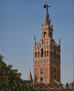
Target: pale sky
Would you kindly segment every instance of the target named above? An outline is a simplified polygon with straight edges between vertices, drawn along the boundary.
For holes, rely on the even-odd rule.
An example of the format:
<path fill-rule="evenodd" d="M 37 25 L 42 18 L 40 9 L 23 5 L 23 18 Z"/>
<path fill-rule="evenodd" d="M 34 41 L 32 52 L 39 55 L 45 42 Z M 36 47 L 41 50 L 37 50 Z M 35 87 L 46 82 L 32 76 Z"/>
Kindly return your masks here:
<path fill-rule="evenodd" d="M 33 45 L 34 35 L 36 35 L 36 40 L 39 42 L 41 34 L 41 24 L 43 24 L 44 17 L 45 13 L 45 8 L 44 10 L 43 5 L 46 1 L 46 0 L 4 0 L 0 0 L 0 55 L 1 53 L 4 57 L 4 61 L 5 63 L 13 65 L 14 70 L 15 69 L 19 69 L 17 70 L 22 73 L 22 78 L 24 79 L 28 79 L 29 72 L 30 68 L 33 75 Z M 74 7 L 73 9 L 74 4 L 73 0 L 47 0 L 47 1 L 47 2 L 51 7 L 49 10 L 50 17 L 51 21 L 51 24 L 53 24 L 54 31 L 53 34 L 55 40 L 58 44 L 59 39 L 61 39 L 61 79 L 62 83 L 71 82 L 73 78 L 73 30 L 74 14 L 73 16 Z"/>

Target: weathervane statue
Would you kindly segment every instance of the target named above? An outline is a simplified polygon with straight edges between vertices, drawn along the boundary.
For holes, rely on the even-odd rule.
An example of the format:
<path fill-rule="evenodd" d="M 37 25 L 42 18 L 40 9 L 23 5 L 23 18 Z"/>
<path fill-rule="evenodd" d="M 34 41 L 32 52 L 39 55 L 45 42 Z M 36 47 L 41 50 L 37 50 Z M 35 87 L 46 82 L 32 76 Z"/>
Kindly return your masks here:
<path fill-rule="evenodd" d="M 44 6 L 44 9 L 45 7 L 48 14 L 48 8 L 52 6 L 48 6 L 46 3 Z"/>

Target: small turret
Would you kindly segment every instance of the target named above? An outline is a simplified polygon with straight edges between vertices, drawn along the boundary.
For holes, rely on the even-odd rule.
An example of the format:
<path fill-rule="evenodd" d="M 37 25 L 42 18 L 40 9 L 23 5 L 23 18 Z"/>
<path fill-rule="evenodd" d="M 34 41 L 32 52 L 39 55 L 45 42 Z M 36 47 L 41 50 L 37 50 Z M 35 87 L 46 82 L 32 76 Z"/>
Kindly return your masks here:
<path fill-rule="evenodd" d="M 36 38 L 34 34 L 34 45 L 36 45 Z"/>
<path fill-rule="evenodd" d="M 59 45 L 61 45 L 61 39 L 59 39 Z"/>
<path fill-rule="evenodd" d="M 28 80 L 32 82 L 33 82 L 31 71 L 30 70 Z"/>

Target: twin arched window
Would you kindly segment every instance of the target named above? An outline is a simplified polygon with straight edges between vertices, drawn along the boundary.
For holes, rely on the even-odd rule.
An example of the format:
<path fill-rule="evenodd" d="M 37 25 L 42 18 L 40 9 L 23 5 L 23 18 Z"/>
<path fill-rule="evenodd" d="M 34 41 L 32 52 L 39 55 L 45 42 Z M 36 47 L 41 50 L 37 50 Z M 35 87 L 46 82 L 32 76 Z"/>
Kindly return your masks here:
<path fill-rule="evenodd" d="M 40 57 L 40 52 L 35 52 L 35 58 L 38 57 Z M 48 56 L 48 51 L 44 51 L 44 57 Z M 41 50 L 41 57 L 43 57 L 43 47 Z"/>
<path fill-rule="evenodd" d="M 38 55 L 38 58 L 40 56 L 40 52 L 36 53 L 38 52 L 35 52 L 35 59 Z"/>
<path fill-rule="evenodd" d="M 37 52 L 35 52 L 35 59 L 37 56 Z"/>
<path fill-rule="evenodd" d="M 48 56 L 48 51 L 45 51 L 44 54 L 45 57 Z"/>

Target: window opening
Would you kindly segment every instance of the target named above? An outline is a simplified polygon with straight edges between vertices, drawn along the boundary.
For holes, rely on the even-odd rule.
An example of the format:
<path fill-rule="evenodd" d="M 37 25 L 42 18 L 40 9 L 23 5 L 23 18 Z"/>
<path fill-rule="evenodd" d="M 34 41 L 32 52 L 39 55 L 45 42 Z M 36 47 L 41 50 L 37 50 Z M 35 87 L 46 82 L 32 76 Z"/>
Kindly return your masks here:
<path fill-rule="evenodd" d="M 43 57 L 43 47 L 41 50 L 41 57 Z"/>

